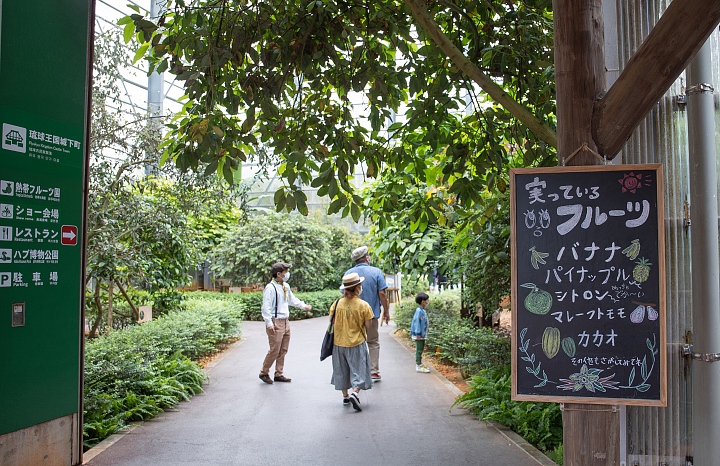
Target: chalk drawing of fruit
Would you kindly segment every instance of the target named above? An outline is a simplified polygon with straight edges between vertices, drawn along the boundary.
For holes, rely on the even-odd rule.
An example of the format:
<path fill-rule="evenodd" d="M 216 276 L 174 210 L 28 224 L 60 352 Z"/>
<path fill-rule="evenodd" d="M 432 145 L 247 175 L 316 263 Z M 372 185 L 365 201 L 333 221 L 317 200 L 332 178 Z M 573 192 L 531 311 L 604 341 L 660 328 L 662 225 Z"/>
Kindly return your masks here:
<path fill-rule="evenodd" d="M 531 263 L 534 269 L 539 270 L 539 264 L 546 264 L 545 258 L 549 256 L 549 253 L 547 253 L 536 251 L 534 246 L 529 250 L 531 253 Z"/>
<path fill-rule="evenodd" d="M 647 309 L 648 317 L 649 320 L 653 321 L 657 320 L 658 316 L 658 312 L 652 306 L 648 305 L 646 308 Z"/>
<path fill-rule="evenodd" d="M 547 327 L 543 333 L 542 342 L 542 348 L 547 357 L 551 359 L 556 356 L 560 348 L 560 332 L 558 328 L 552 327 Z"/>
<path fill-rule="evenodd" d="M 643 322 L 645 315 L 646 310 L 646 306 L 642 305 L 638 305 L 635 309 L 630 315 L 630 319 L 632 323 L 639 323 Z"/>
<path fill-rule="evenodd" d="M 536 314 L 543 315 L 548 313 L 552 306 L 552 295 L 546 291 L 539 289 L 534 283 L 525 283 L 520 286 L 531 289 L 531 291 L 525 299 L 524 302 L 525 308 L 530 312 Z"/>
<path fill-rule="evenodd" d="M 622 250 L 622 253 L 626 255 L 630 260 L 635 260 L 639 254 L 640 250 L 640 244 L 638 239 L 634 239 L 628 247 Z"/>
<path fill-rule="evenodd" d="M 647 259 L 643 258 L 636 262 L 636 265 L 633 270 L 633 277 L 636 282 L 640 283 L 644 282 L 649 278 L 650 270 L 650 265 L 652 265 Z"/>
<path fill-rule="evenodd" d="M 574 341 L 571 337 L 567 337 L 562 340 L 561 345 L 562 348 L 565 353 L 570 357 L 574 357 L 576 350 L 576 346 Z"/>

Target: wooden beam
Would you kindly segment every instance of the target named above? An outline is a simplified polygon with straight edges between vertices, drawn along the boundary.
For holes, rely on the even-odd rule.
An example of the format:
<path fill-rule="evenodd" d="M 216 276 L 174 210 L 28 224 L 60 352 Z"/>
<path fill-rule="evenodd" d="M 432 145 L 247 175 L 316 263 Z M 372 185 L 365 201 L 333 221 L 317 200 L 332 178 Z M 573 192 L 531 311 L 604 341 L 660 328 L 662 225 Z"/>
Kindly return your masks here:
<path fill-rule="evenodd" d="M 634 130 L 686 67 L 720 22 L 720 1 L 696 0 L 673 0 L 645 40 L 627 64 L 617 81 L 596 104 L 592 119 L 592 128 L 594 141 L 600 153 L 606 155 L 608 159 L 613 159 L 621 149 Z M 558 122 L 558 134 L 561 127 Z"/>

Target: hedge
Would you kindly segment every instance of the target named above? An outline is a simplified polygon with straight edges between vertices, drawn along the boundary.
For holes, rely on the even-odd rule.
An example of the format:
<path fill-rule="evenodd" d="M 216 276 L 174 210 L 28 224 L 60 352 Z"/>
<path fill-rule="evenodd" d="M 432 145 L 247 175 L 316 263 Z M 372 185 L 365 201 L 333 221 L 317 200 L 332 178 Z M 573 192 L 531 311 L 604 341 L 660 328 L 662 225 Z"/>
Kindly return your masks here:
<path fill-rule="evenodd" d="M 153 321 L 86 341 L 85 352 L 84 420 L 84 447 L 89 448 L 110 435 L 122 429 L 132 422 L 148 419 L 201 391 L 205 375 L 197 363 L 192 360 L 216 351 L 217 344 L 239 334 L 239 324 L 243 318 L 242 305 L 222 300 L 190 297 L 184 304 L 185 309 L 173 311 Z"/>
<path fill-rule="evenodd" d="M 299 292 L 293 293 L 297 298 L 312 306 L 312 311 L 308 312 L 307 311 L 290 306 L 290 320 L 298 320 L 329 315 L 329 310 L 333 302 L 341 297 L 340 292 L 335 290 L 325 290 L 327 291 L 307 292 Z M 237 293 L 199 292 L 189 293 L 190 296 L 197 294 L 204 297 L 220 300 L 231 303 L 239 304 L 243 309 L 246 320 L 257 321 L 262 320 L 261 314 L 262 296 L 262 291 L 257 292 Z"/>

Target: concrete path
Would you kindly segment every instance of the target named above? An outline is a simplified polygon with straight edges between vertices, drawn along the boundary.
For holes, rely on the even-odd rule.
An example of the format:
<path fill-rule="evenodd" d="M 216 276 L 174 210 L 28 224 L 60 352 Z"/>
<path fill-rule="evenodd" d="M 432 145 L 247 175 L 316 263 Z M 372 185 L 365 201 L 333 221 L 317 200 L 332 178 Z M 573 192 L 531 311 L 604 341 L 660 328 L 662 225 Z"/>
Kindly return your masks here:
<path fill-rule="evenodd" d="M 262 322 L 244 322 L 242 339 L 207 367 L 210 382 L 205 385 L 205 392 L 178 406 L 177 410 L 165 413 L 134 428 L 128 433 L 105 442 L 85 454 L 85 464 L 94 466 L 265 465 L 359 465 L 459 465 L 536 466 L 540 463 L 496 430 L 460 408 L 450 409 L 458 390 L 435 371 L 429 374 L 416 373 L 413 353 L 390 334 L 395 325 L 381 327 L 381 372 L 383 380 L 361 395 L 362 413 L 342 405 L 341 396 L 329 382 L 332 370 L 330 359 L 319 362 L 319 350 L 327 318 L 291 322 L 292 336 L 285 372 L 292 382 L 267 385 L 258 380 L 259 368 L 268 346 Z"/>

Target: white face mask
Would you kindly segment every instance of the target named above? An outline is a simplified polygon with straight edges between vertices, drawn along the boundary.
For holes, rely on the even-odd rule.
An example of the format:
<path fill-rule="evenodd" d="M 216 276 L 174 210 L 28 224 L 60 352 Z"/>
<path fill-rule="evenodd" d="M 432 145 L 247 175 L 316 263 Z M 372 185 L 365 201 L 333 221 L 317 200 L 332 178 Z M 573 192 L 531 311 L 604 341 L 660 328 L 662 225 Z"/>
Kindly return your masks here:
<path fill-rule="evenodd" d="M 285 273 L 282 278 L 283 278 L 284 281 L 288 281 L 290 277 L 290 273 L 289 271 Z"/>

